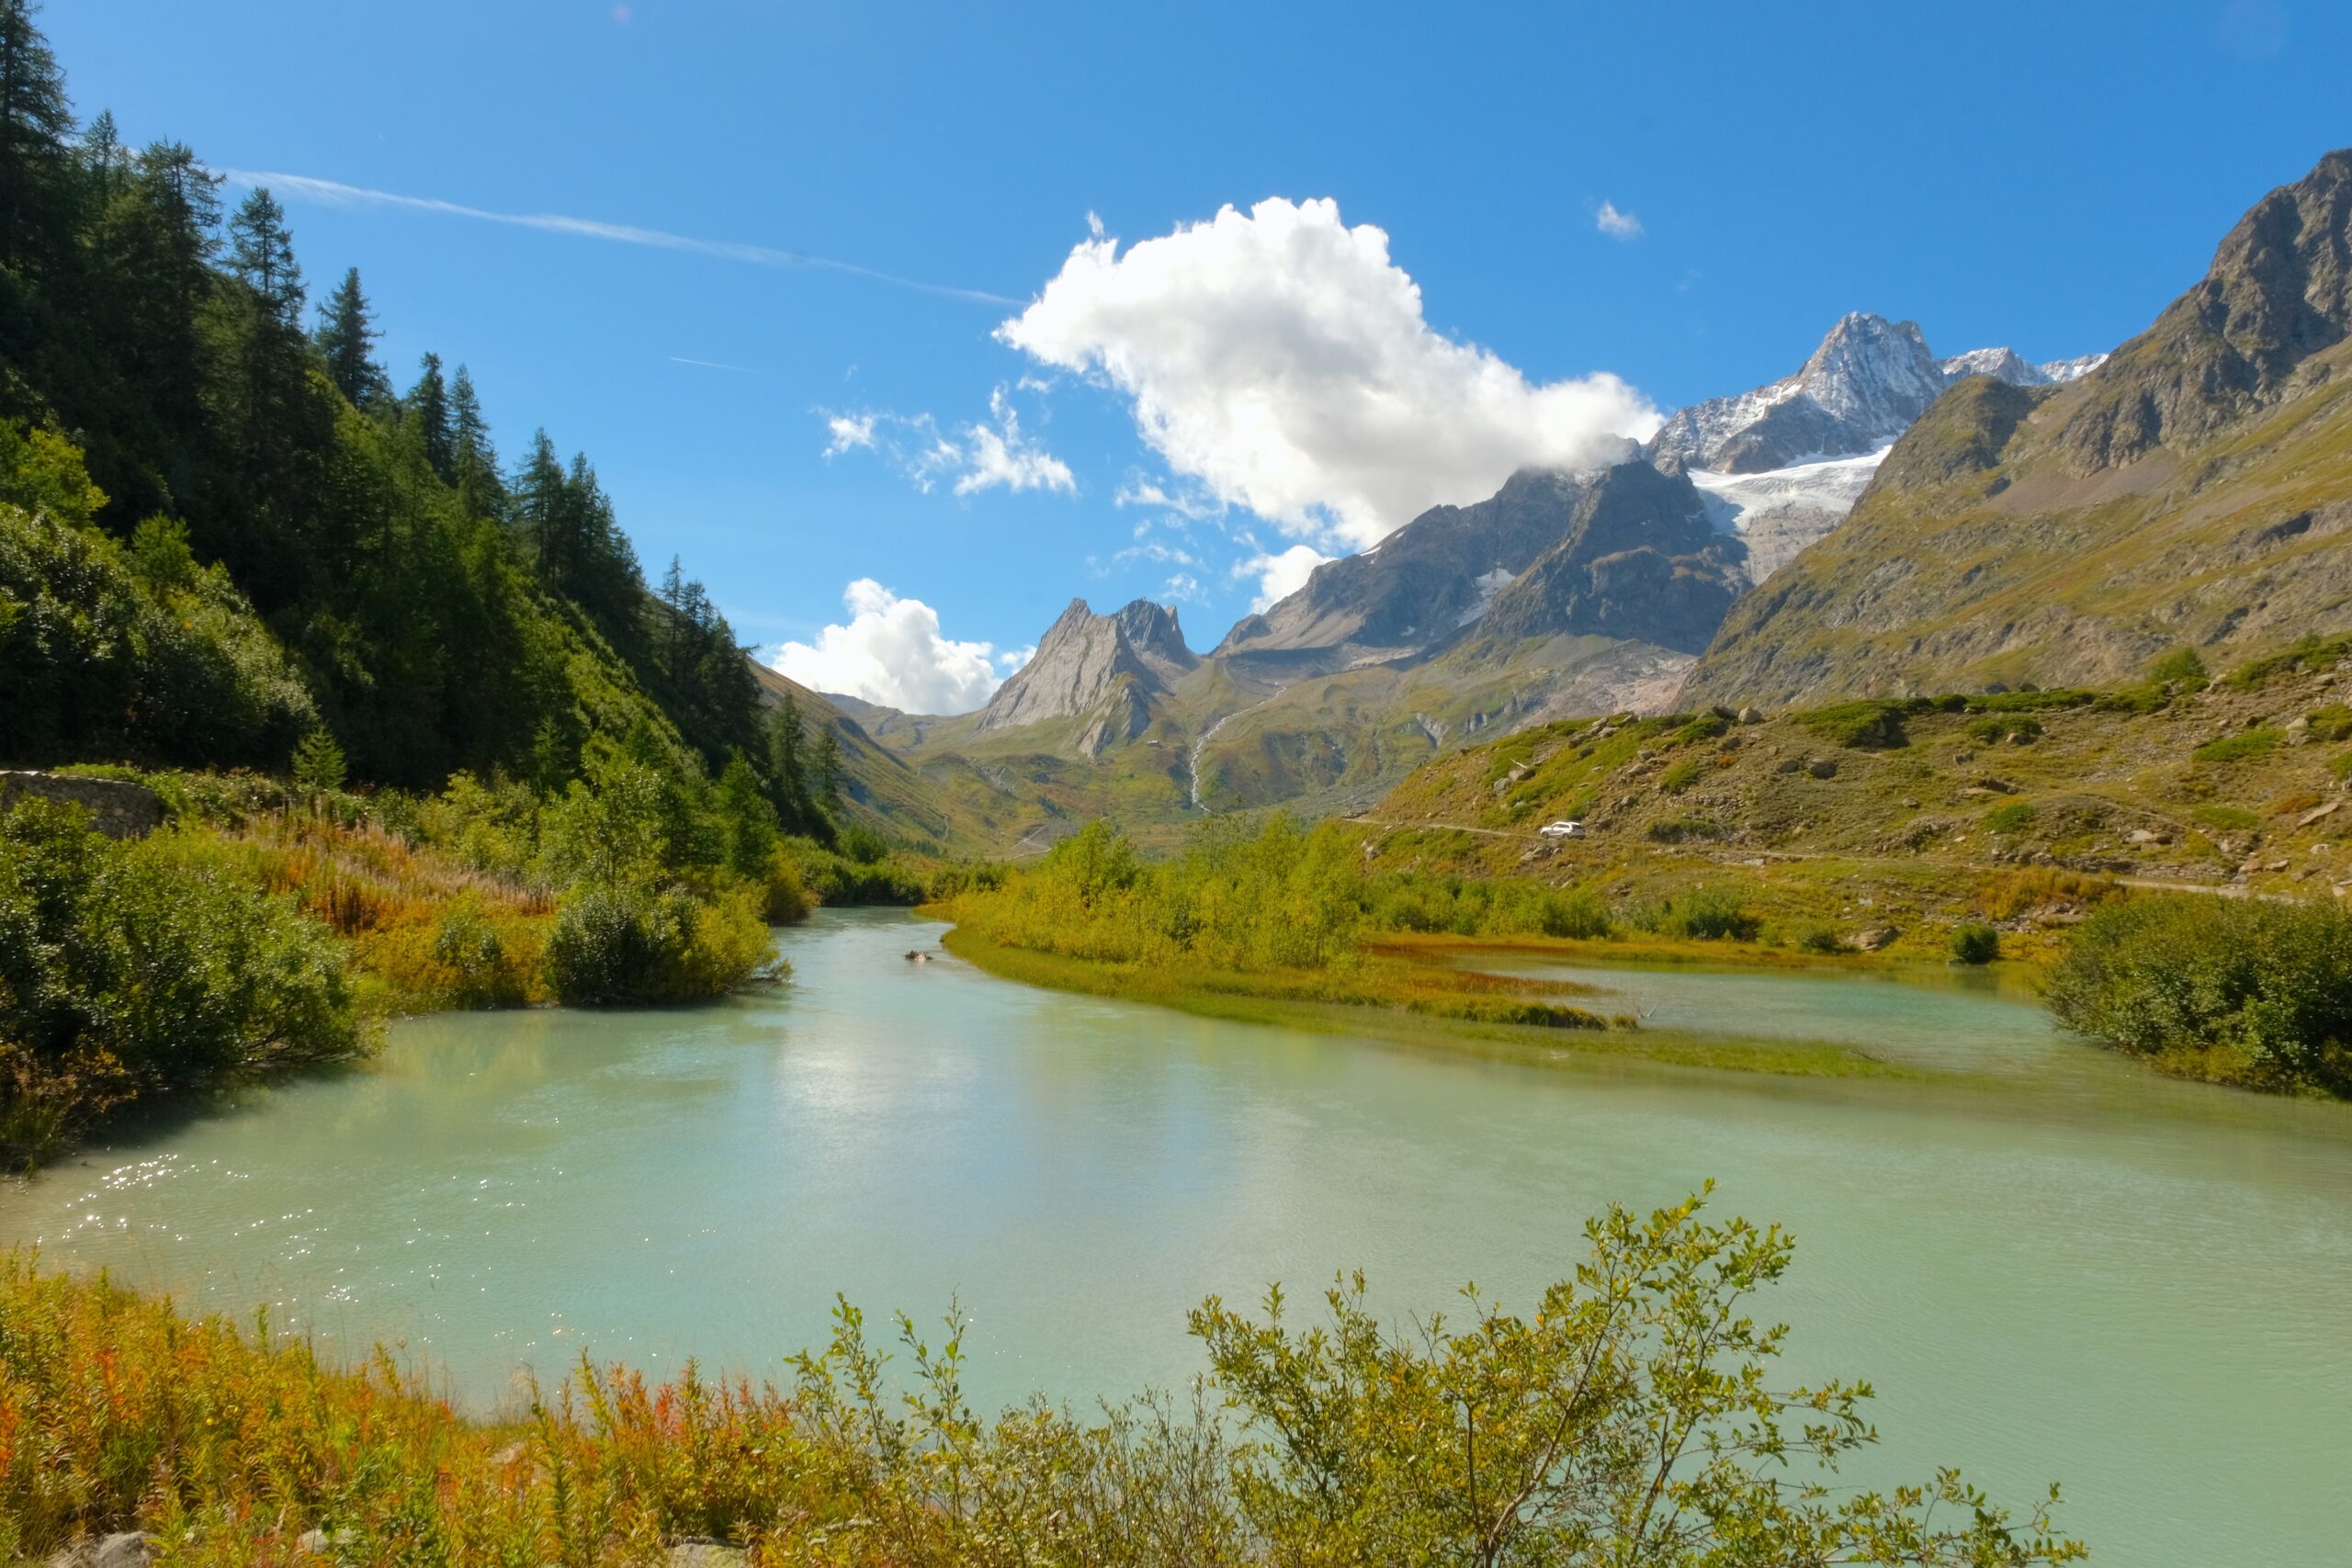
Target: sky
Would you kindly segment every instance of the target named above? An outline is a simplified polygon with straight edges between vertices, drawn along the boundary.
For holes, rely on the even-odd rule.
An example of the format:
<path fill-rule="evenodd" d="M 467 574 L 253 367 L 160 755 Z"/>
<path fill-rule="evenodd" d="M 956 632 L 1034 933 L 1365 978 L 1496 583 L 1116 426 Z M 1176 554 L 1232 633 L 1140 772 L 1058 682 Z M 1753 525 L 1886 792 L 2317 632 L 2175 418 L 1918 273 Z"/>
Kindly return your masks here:
<path fill-rule="evenodd" d="M 1197 649 L 1326 557 L 1368 547 L 1428 504 L 1481 500 L 1517 465 L 1597 460 L 1676 407 L 1785 376 L 1847 310 L 1917 320 L 1938 354 L 2003 344 L 2037 361 L 2113 348 L 2197 278 L 2243 209 L 2352 138 L 2352 6 L 2305 0 L 1945 5 L 939 5 L 757 0 L 416 0 L 366 6 L 300 0 L 52 0 L 42 17 L 82 115 L 112 108 L 127 141 L 169 137 L 284 201 L 315 299 L 355 265 L 380 316 L 383 357 L 404 387 L 426 350 L 469 365 L 510 459 L 539 426 L 594 463 L 651 576 L 677 555 L 751 645 L 813 683 L 926 712 L 976 707 L 1075 595 L 1105 611 L 1140 595 L 1172 604 Z"/>

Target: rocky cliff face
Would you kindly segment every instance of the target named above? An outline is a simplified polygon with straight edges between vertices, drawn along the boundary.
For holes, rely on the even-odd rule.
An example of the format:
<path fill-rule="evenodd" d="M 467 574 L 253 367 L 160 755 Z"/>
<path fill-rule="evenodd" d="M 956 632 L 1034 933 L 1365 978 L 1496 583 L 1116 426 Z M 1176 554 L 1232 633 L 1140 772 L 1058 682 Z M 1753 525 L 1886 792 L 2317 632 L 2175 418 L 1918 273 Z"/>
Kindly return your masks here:
<path fill-rule="evenodd" d="M 1686 688 L 1683 701 L 1814 701 L 1871 694 L 2112 682 L 2133 677 L 2157 651 L 2183 642 L 2209 649 L 2209 664 L 2300 637 L 2352 627 L 2352 152 L 2335 152 L 2301 181 L 2263 197 L 2223 240 L 2208 274 L 2107 362 L 2076 379 L 2046 388 L 1964 380 L 1894 446 L 1849 521 L 1736 607 Z"/>
<path fill-rule="evenodd" d="M 976 734 L 1053 718 L 1091 714 L 1124 688 L 1138 688 L 1141 693 L 1162 692 L 1199 663 L 1186 646 L 1175 611 L 1140 599 L 1108 615 L 1096 615 L 1083 599 L 1075 599 L 1040 639 L 1035 655 L 995 693 L 975 723 Z M 1134 723 L 1130 717 L 1115 727 L 1124 731 Z"/>
<path fill-rule="evenodd" d="M 1327 563 L 1316 570 L 1306 585 L 1265 612 L 1238 622 L 1216 652 L 1308 672 L 1322 672 L 1419 654 L 1440 645 L 1479 618 L 1506 586 L 1562 538 L 1587 478 L 1571 473 L 1529 470 L 1514 475 L 1495 496 L 1472 505 L 1432 507 L 1369 551 Z"/>
<path fill-rule="evenodd" d="M 1587 476 L 1548 476 L 1566 511 L 1557 540 L 1494 597 L 1478 626 L 1479 639 L 1496 647 L 1527 637 L 1594 634 L 1640 641 L 1688 654 L 1704 649 L 1735 598 L 1746 587 L 1740 543 L 1718 531 L 1698 490 L 1684 473 L 1668 473 L 1637 459 Z"/>

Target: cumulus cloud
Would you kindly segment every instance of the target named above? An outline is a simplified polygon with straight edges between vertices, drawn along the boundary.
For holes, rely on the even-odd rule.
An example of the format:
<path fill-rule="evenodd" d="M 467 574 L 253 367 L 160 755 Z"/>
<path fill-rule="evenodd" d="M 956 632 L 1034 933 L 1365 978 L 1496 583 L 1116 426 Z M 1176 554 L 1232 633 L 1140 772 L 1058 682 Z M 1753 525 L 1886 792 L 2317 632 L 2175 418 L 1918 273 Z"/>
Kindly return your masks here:
<path fill-rule="evenodd" d="M 1047 490 L 1074 494 L 1077 486 L 1071 469 L 1021 430 L 1018 415 L 1001 386 L 990 397 L 990 423 L 974 423 L 946 433 L 929 413 L 909 416 L 870 410 L 849 413 L 820 409 L 830 436 L 822 456 L 829 459 L 854 450 L 872 450 L 883 456 L 927 494 L 942 479 L 951 480 L 955 494 L 967 495 L 995 487 L 1012 491 Z"/>
<path fill-rule="evenodd" d="M 859 579 L 849 584 L 842 598 L 851 616 L 846 625 L 826 625 L 812 644 L 786 641 L 773 663 L 777 671 L 804 685 L 916 713 L 952 714 L 969 711 L 982 705 L 1004 678 L 1034 653 L 1034 648 L 1001 654 L 989 642 L 955 641 L 943 637 L 937 612 L 920 600 L 903 598 L 873 579 Z"/>
<path fill-rule="evenodd" d="M 1482 500 L 1521 465 L 1585 466 L 1614 458 L 1659 423 L 1654 407 L 1610 374 L 1538 385 L 1487 351 L 1434 332 L 1424 318 L 1419 287 L 1389 259 L 1387 235 L 1375 226 L 1344 226 L 1335 201 L 1269 199 L 1119 251 L 1115 237 L 1083 240 L 1034 303 L 998 328 L 998 338 L 1047 365 L 1100 377 L 1131 398 L 1141 434 L 1176 473 L 1197 480 L 1216 501 L 1248 507 L 1295 537 L 1368 547 L 1431 504 Z"/>
<path fill-rule="evenodd" d="M 1332 558 L 1306 545 L 1294 545 L 1278 553 L 1261 553 L 1235 562 L 1230 572 L 1236 580 L 1256 576 L 1260 585 L 1251 604 L 1252 613 L 1261 613 L 1305 585 L 1315 568 Z"/>
<path fill-rule="evenodd" d="M 1645 232 L 1644 225 L 1634 214 L 1620 210 L 1611 201 L 1602 200 L 1596 213 L 1596 227 L 1600 232 L 1615 240 L 1629 242 L 1642 237 Z"/>

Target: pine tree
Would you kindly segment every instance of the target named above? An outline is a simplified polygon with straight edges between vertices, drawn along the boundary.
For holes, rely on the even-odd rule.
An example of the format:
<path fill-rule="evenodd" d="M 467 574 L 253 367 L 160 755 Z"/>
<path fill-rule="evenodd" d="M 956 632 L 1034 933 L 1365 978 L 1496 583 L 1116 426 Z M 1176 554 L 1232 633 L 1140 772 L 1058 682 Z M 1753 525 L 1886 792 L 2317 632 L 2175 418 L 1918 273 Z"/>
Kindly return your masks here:
<path fill-rule="evenodd" d="M 416 422 L 426 462 L 445 483 L 456 482 L 456 435 L 453 428 L 449 396 L 443 378 L 439 355 L 429 351 L 421 357 L 422 374 L 406 399 L 406 413 Z"/>
<path fill-rule="evenodd" d="M 46 228 L 44 209 L 58 188 L 57 174 L 64 165 L 65 140 L 73 122 L 62 70 L 33 18 L 38 7 L 26 0 L 0 0 L 0 261 L 15 264 L 29 256 Z"/>
<path fill-rule="evenodd" d="M 256 186 L 230 220 L 231 269 L 252 291 L 264 325 L 298 333 L 305 292 L 283 209 L 266 186 Z"/>
<path fill-rule="evenodd" d="M 449 414 L 452 442 L 454 479 L 464 509 L 472 516 L 501 516 L 507 506 L 506 493 L 499 477 L 499 460 L 468 367 L 460 363 L 451 382 Z"/>
<path fill-rule="evenodd" d="M 327 362 L 330 379 L 355 407 L 368 409 L 389 395 L 390 378 L 372 357 L 373 344 L 381 335 L 373 323 L 373 313 L 364 295 L 357 268 L 353 266 L 322 309 L 315 339 Z"/>
<path fill-rule="evenodd" d="M 80 162 L 92 196 L 91 207 L 102 213 L 127 186 L 131 160 L 129 151 L 120 141 L 116 122 L 109 110 L 103 110 L 85 128 L 80 143 Z"/>

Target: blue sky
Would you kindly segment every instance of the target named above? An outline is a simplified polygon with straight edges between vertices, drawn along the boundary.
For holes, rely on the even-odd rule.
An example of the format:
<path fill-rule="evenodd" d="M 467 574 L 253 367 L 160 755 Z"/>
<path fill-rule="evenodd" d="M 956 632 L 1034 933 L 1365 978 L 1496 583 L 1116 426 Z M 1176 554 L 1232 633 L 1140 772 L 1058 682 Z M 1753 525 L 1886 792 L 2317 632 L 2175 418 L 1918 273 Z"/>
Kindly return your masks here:
<path fill-rule="evenodd" d="M 956 706 L 985 687 L 974 666 L 1030 643 L 1068 601 L 1178 596 L 1191 641 L 1207 648 L 1264 588 L 1266 558 L 1358 547 L 1427 499 L 1454 500 L 1512 444 L 1557 456 L 1640 403 L 1662 411 L 1784 375 L 1844 310 L 1916 318 L 1939 353 L 2004 343 L 2038 360 L 2114 347 L 2202 272 L 2218 238 L 2250 202 L 2351 139 L 2352 7 L 2300 1 L 1956 6 L 930 6 L 648 0 L 581 4 L 53 1 L 43 17 L 83 114 L 111 107 L 128 141 L 179 137 L 217 168 L 280 173 L 492 213 L 551 215 L 825 259 L 960 291 L 940 294 L 849 271 L 280 187 L 315 294 L 356 264 L 383 318 L 385 355 L 404 385 L 424 349 L 469 364 L 510 457 L 537 424 L 594 460 L 650 570 L 679 553 L 748 640 L 830 648 L 839 668 L 913 660 L 908 689 Z M 1024 312 L 1087 243 L 1100 247 L 1046 314 Z M 1127 260 L 1231 203 L 1231 223 Z"/>

